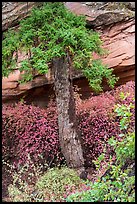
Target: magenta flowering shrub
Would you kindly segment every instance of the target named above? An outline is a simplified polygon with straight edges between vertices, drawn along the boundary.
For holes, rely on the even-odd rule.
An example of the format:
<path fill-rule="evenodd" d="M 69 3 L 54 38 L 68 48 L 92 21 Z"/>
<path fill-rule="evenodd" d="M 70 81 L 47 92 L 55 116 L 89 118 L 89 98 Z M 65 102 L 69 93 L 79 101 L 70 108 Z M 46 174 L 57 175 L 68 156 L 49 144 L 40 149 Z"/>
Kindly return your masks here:
<path fill-rule="evenodd" d="M 65 160 L 61 152 L 59 141 L 58 132 L 57 114 L 55 102 L 51 102 L 47 109 L 42 109 L 38 107 L 31 105 L 27 105 L 23 103 L 18 103 L 14 105 L 3 105 L 2 112 L 2 149 L 3 159 L 12 161 L 18 164 L 24 164 L 26 161 L 29 155 L 34 162 L 40 163 L 47 162 L 48 164 L 52 163 L 59 164 Z M 116 103 L 122 103 L 127 104 L 134 103 L 133 99 L 134 95 L 135 86 L 134 82 L 129 82 L 126 84 L 121 86 L 116 89 L 109 92 L 106 92 L 98 96 L 94 96 L 87 100 L 83 101 L 77 105 L 77 112 L 78 128 L 81 135 L 80 136 L 82 140 L 82 144 L 86 166 L 92 165 L 92 160 L 99 156 L 102 152 L 106 143 L 107 146 L 107 140 L 112 136 L 118 137 L 120 132 L 119 123 L 119 118 L 113 113 L 113 108 Z M 135 109 L 132 110 L 133 114 L 131 123 L 131 127 L 134 123 Z M 126 95 L 125 99 L 121 99 L 118 95 L 122 92 Z M 111 153 L 108 147 L 108 154 Z"/>
<path fill-rule="evenodd" d="M 31 105 L 27 105 L 22 103 L 17 104 L 8 106 L 3 105 L 2 114 L 2 121 L 3 119 L 2 128 L 2 147 L 3 159 L 8 159 L 13 161 L 17 164 L 25 164 L 28 159 L 28 155 L 30 155 L 31 160 L 35 162 L 45 162 L 49 163 L 54 161 L 58 161 L 60 162 L 63 158 L 60 149 L 58 134 L 57 117 L 56 110 L 53 105 L 45 110 L 39 108 Z"/>
<path fill-rule="evenodd" d="M 93 116 L 87 113 L 81 113 L 79 116 L 80 121 L 79 122 L 79 129 L 81 133 L 81 137 L 83 142 L 83 148 L 84 152 L 85 164 L 87 166 L 92 166 L 92 160 L 96 158 L 102 153 L 105 146 L 105 144 L 107 148 L 107 140 L 111 137 L 113 136 L 118 137 L 120 130 L 118 125 L 119 123 L 115 121 L 113 120 L 115 119 L 110 119 L 109 116 L 108 116 L 104 114 L 103 116 L 103 113 L 99 114 Z M 110 153 L 112 152 L 109 152 L 109 149 L 107 149 L 108 153 Z"/>
<path fill-rule="evenodd" d="M 135 96 L 135 84 L 132 80 L 131 82 L 128 82 L 124 85 L 118 87 L 114 90 L 100 94 L 99 96 L 94 96 L 80 104 L 79 108 L 77 110 L 78 119 L 79 123 L 79 132 L 81 132 L 82 144 L 83 146 L 85 162 L 86 166 L 92 166 L 92 160 L 98 157 L 102 152 L 105 146 L 106 146 L 107 155 L 112 154 L 111 149 L 107 142 L 108 139 L 113 136 L 119 140 L 120 140 L 119 134 L 122 133 L 122 132 L 119 125 L 120 119 L 114 112 L 114 105 L 116 104 L 120 104 L 129 105 L 131 102 L 134 106 L 135 102 L 134 98 Z M 135 127 L 135 110 L 134 108 L 131 110 L 132 114 L 131 119 L 130 126 L 129 128 Z"/>

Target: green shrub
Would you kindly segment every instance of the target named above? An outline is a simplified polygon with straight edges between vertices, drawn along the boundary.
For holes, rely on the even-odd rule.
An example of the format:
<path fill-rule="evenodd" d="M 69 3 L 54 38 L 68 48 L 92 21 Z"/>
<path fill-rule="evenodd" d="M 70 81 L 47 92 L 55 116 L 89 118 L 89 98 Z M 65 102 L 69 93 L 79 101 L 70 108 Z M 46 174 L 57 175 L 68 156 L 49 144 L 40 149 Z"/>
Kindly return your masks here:
<path fill-rule="evenodd" d="M 52 201 L 50 202 L 57 201 L 65 201 L 65 198 L 69 195 L 75 192 L 77 192 L 84 189 L 88 191 L 89 188 L 84 181 L 80 179 L 80 178 L 74 169 L 72 169 L 65 167 L 58 168 L 56 167 L 57 168 L 52 168 L 47 171 L 44 175 L 40 175 L 40 170 L 38 173 L 36 168 L 35 171 L 33 175 L 32 176 L 36 177 L 37 175 L 37 180 L 33 185 L 28 182 L 24 181 L 21 177 L 21 172 L 17 173 L 14 173 L 13 177 L 14 179 L 13 183 L 8 187 L 9 195 L 13 202 L 23 201 L 26 202 L 33 202 L 31 201 L 38 202 L 43 202 Z M 22 169 L 22 173 L 24 173 L 23 170 L 25 169 Z"/>
<path fill-rule="evenodd" d="M 21 167 L 17 172 L 17 170 L 14 165 L 9 164 L 8 162 L 2 161 L 4 166 L 5 165 L 7 166 L 6 171 L 8 171 L 12 177 L 13 178 L 12 185 L 11 183 L 8 187 L 9 196 L 11 200 L 11 201 L 16 202 L 30 202 L 34 200 L 37 201 L 43 201 L 40 193 L 35 195 L 32 193 L 36 191 L 35 186 L 35 184 L 36 182 L 42 174 L 43 172 L 43 166 L 40 165 L 32 162 L 33 161 L 29 158 L 26 162 L 26 164 Z M 48 165 L 46 164 L 45 165 L 48 169 Z M 30 170 L 31 167 L 31 172 Z"/>
<path fill-rule="evenodd" d="M 71 186 L 77 185 L 78 186 L 81 181 L 81 180 L 78 176 L 76 172 L 72 169 L 70 169 L 66 167 L 62 167 L 61 169 L 57 168 L 53 168 L 48 171 L 45 175 L 42 176 L 36 184 L 36 186 L 39 190 L 43 190 L 44 192 L 44 188 L 46 192 L 45 197 L 46 195 L 47 194 L 52 194 L 54 195 L 54 199 L 57 199 L 64 198 L 62 197 L 65 192 L 65 187 L 66 185 Z"/>

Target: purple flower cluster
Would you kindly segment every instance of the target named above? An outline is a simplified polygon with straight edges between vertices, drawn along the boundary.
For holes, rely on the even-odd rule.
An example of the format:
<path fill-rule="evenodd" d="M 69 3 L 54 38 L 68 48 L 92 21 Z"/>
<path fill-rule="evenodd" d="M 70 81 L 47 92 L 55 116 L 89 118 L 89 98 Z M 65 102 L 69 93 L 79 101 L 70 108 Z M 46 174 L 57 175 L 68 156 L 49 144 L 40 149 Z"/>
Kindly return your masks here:
<path fill-rule="evenodd" d="M 11 160 L 18 164 L 25 164 L 28 159 L 29 154 L 31 159 L 33 162 L 45 162 L 49 163 L 52 161 L 60 162 L 63 158 L 62 154 L 61 154 L 58 135 L 57 116 L 55 107 L 50 104 L 50 107 L 45 110 L 39 108 L 31 105 L 27 105 L 22 103 L 18 103 L 18 104 L 6 106 L 7 105 L 3 105 L 2 114 L 2 121 L 3 119 L 2 128 L 2 148 L 3 158 L 7 160 Z"/>
<path fill-rule="evenodd" d="M 119 125 L 120 119 L 114 112 L 114 105 L 119 103 L 120 104 L 129 105 L 131 102 L 134 106 L 135 102 L 134 98 L 135 96 L 135 83 L 131 81 L 132 82 L 128 82 L 124 85 L 120 86 L 114 90 L 107 92 L 100 94 L 102 95 L 92 97 L 81 104 L 79 110 L 78 108 L 79 131 L 81 134 L 81 136 L 83 147 L 85 162 L 86 166 L 92 166 L 92 160 L 98 157 L 103 151 L 104 147 L 108 148 L 107 149 L 107 155 L 111 154 L 111 150 L 107 142 L 108 139 L 113 136 L 119 140 L 120 140 L 119 134 L 122 133 Z M 130 125 L 129 129 L 135 126 L 135 110 L 134 107 L 131 111 L 132 113 Z"/>
<path fill-rule="evenodd" d="M 40 163 L 45 162 L 49 163 L 52 162 L 56 165 L 63 161 L 64 161 L 59 142 L 58 130 L 57 115 L 56 105 L 52 100 L 48 107 L 49 108 L 44 109 L 23 103 L 18 103 L 14 105 L 3 105 L 2 112 L 2 153 L 4 159 L 16 162 L 16 164 L 25 164 L 29 154 L 34 162 Z M 114 104 L 119 103 L 129 104 L 134 103 L 134 99 L 133 101 L 135 86 L 134 82 L 129 82 L 124 85 L 119 87 L 115 90 L 109 91 L 111 92 L 106 92 L 98 96 L 94 96 L 87 100 L 82 102 L 77 108 L 77 112 L 78 128 L 81 134 L 82 144 L 86 165 L 89 166 L 92 164 L 92 160 L 101 154 L 105 145 L 108 139 L 112 136 L 118 137 L 120 130 L 119 125 L 119 121 L 115 114 L 113 110 Z M 122 92 L 126 94 L 131 93 L 123 100 L 119 99 L 119 94 Z M 135 110 L 132 110 L 133 114 L 132 119 L 132 125 L 134 124 L 134 120 Z"/>

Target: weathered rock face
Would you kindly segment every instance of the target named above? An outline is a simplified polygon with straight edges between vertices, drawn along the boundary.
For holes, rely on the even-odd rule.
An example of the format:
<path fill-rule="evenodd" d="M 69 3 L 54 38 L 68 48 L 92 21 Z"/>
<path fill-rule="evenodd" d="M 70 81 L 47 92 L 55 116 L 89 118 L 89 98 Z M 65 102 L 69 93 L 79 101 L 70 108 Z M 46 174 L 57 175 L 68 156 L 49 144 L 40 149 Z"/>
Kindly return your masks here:
<path fill-rule="evenodd" d="M 16 26 L 19 22 L 22 19 L 26 17 L 30 14 L 32 8 L 35 6 L 39 5 L 39 2 L 2 2 L 2 31 L 4 31 L 8 29 L 10 27 Z"/>
<path fill-rule="evenodd" d="M 117 84 L 118 85 L 122 84 L 130 80 L 135 80 L 135 21 L 134 14 L 135 2 L 120 2 L 122 3 L 116 2 L 82 2 L 82 4 L 78 2 L 66 2 L 67 8 L 78 15 L 83 14 L 87 17 L 87 25 L 97 31 L 101 34 L 101 38 L 103 41 L 103 47 L 108 50 L 108 54 L 101 58 L 104 64 L 107 64 L 110 68 L 114 68 L 114 73 L 120 78 Z M 93 57 L 98 58 L 96 55 Z"/>
<path fill-rule="evenodd" d="M 71 11 L 78 15 L 82 14 L 86 16 L 87 22 L 87 26 L 99 32 L 103 41 L 103 47 L 107 49 L 108 53 L 102 57 L 103 63 L 108 65 L 110 68 L 114 68 L 114 73 L 120 78 L 117 85 L 123 84 L 130 80 L 134 80 L 135 74 L 135 29 L 134 6 L 129 3 L 131 2 L 125 2 L 123 5 L 116 2 L 65 2 L 65 6 Z M 19 84 L 18 80 L 22 77 L 18 69 L 13 73 L 11 73 L 8 78 L 2 78 L 2 98 L 4 102 L 12 100 L 16 100 L 23 96 L 28 98 L 28 94 L 33 96 L 34 91 L 36 97 L 45 94 L 45 90 L 52 86 L 53 82 L 52 68 L 47 75 L 35 76 L 34 81 L 24 84 Z M 3 2 L 2 18 L 2 31 L 6 30 L 8 27 L 12 27 L 18 25 L 18 21 L 27 16 L 30 12 L 32 7 L 36 5 L 39 2 L 28 2 L 28 10 L 26 2 Z M 82 83 L 78 83 L 80 88 L 84 84 L 86 89 L 90 92 L 87 81 L 83 78 L 81 72 L 75 71 L 73 75 L 74 78 L 78 78 Z M 19 63 L 25 56 L 21 53 L 18 58 Z M 96 54 L 93 58 L 99 58 Z M 4 5 L 8 3 L 10 6 Z M 83 91 L 84 87 L 82 87 Z"/>

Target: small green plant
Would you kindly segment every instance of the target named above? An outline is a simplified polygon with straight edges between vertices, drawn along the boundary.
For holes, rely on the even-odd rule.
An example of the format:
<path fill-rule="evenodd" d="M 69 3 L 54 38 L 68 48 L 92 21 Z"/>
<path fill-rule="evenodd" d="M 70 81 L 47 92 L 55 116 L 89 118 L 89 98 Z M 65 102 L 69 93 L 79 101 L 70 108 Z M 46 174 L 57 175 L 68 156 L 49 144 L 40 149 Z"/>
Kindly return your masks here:
<path fill-rule="evenodd" d="M 42 170 L 41 172 L 41 167 L 37 166 L 37 168 L 34 164 L 30 163 L 26 163 L 26 165 L 22 166 L 17 172 L 15 171 L 14 170 L 13 166 L 3 161 L 3 164 L 6 164 L 11 169 L 10 172 L 12 174 L 13 178 L 13 183 L 8 186 L 8 190 L 10 198 L 12 202 L 19 202 L 17 201 L 26 202 L 44 202 L 65 201 L 65 198 L 72 193 L 78 191 L 83 188 L 89 189 L 89 187 L 85 184 L 87 183 L 82 181 L 78 175 L 75 170 L 64 166 L 61 167 L 49 168 L 44 174 Z M 31 170 L 33 167 L 33 172 L 28 171 L 30 165 L 31 165 Z"/>
<path fill-rule="evenodd" d="M 44 200 L 41 199 L 41 193 L 35 195 L 35 197 L 33 193 L 35 190 L 35 183 L 43 173 L 43 168 L 47 168 L 48 170 L 48 166 L 47 164 L 41 165 L 37 165 L 33 163 L 29 155 L 28 156 L 28 160 L 27 160 L 25 165 L 21 166 L 18 166 L 18 169 L 13 165 L 6 161 L 2 160 L 3 165 L 7 166 L 6 171 L 7 171 L 12 175 L 13 181 L 8 187 L 8 190 L 10 198 L 13 202 L 19 202 L 17 201 L 26 202 L 30 202 L 34 200 L 34 199 L 39 202 Z"/>
<path fill-rule="evenodd" d="M 135 107 L 133 105 L 131 102 L 130 105 L 126 105 L 122 104 L 123 105 L 117 104 L 115 107 L 114 113 L 115 111 L 117 114 L 117 116 L 121 117 L 120 122 L 120 129 L 123 130 L 125 129 L 125 131 L 128 127 L 130 122 L 130 118 L 132 115 L 131 111 L 130 110 Z"/>
<path fill-rule="evenodd" d="M 121 134 L 123 138 L 124 137 L 122 141 L 120 141 L 120 142 L 115 139 L 113 138 L 115 137 L 110 138 L 108 142 L 111 146 L 113 146 L 114 149 L 116 154 L 117 159 L 116 163 L 120 163 L 121 166 L 125 163 L 127 158 L 132 159 L 136 158 L 135 157 L 135 132 L 131 132 L 131 133 L 126 134 L 126 136 L 123 134 Z"/>
<path fill-rule="evenodd" d="M 48 195 L 55 195 L 50 198 L 51 199 L 55 199 L 51 201 L 60 200 L 64 200 L 64 195 L 66 191 L 66 187 L 67 185 L 70 189 L 71 192 L 71 188 L 69 187 L 78 187 L 81 182 L 81 180 L 77 174 L 73 169 L 70 169 L 66 167 L 61 167 L 63 168 L 53 168 L 51 169 L 47 172 L 40 178 L 36 184 L 37 189 L 38 189 L 41 191 L 43 191 L 45 196 Z"/>
<path fill-rule="evenodd" d="M 124 94 L 124 92 L 120 92 L 120 93 L 119 97 L 123 100 L 124 100 L 131 94 L 129 93 Z"/>
<path fill-rule="evenodd" d="M 98 158 L 97 160 L 93 160 L 94 165 L 95 163 L 96 169 L 97 170 L 99 170 L 101 165 L 101 161 L 104 160 L 104 153 L 102 153 Z"/>

